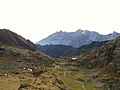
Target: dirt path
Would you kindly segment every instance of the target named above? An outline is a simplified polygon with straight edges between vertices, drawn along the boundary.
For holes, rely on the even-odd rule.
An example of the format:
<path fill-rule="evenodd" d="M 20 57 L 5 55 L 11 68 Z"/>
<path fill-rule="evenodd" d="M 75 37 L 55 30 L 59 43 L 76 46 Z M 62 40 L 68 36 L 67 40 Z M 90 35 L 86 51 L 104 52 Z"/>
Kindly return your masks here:
<path fill-rule="evenodd" d="M 58 69 L 56 68 L 54 72 L 55 72 L 57 76 L 61 78 L 61 79 L 64 83 L 67 89 L 65 90 L 104 90 L 103 86 L 102 85 L 99 81 L 94 80 L 92 77 L 93 73 L 87 69 L 80 67 L 75 67 L 74 64 L 72 64 L 68 62 L 67 64 L 69 65 L 66 65 L 66 63 L 61 65 L 61 63 L 59 64 L 60 68 Z"/>
<path fill-rule="evenodd" d="M 83 90 L 86 90 L 85 86 L 83 82 L 77 80 L 77 83 L 78 81 L 81 85 Z"/>
<path fill-rule="evenodd" d="M 68 77 L 69 76 L 70 76 L 67 70 L 67 68 L 68 67 L 64 66 L 64 77 L 66 77 L 72 79 L 74 81 L 75 81 L 80 84 L 80 88 L 82 88 L 82 90 L 86 90 L 84 83 L 84 82 L 78 80 L 74 78 Z"/>

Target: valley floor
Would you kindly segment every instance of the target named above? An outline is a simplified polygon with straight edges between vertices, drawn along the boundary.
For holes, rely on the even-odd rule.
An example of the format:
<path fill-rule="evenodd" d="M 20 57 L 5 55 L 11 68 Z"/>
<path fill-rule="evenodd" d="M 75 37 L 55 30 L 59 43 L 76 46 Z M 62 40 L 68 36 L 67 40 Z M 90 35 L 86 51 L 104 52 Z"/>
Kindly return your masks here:
<path fill-rule="evenodd" d="M 67 61 L 65 60 L 60 60 L 62 61 L 58 61 L 56 64 L 59 66 L 52 69 L 54 73 L 64 84 L 64 89 L 67 90 L 106 90 L 103 83 L 99 82 L 96 78 L 95 80 L 94 77 L 93 77 L 95 73 L 94 72 L 81 67 L 76 66 L 74 62 Z"/>
<path fill-rule="evenodd" d="M 5 74 L 1 74 L 0 79 L 0 90 L 107 90 L 104 88 L 104 84 L 101 83 L 97 80 L 99 79 L 95 79 L 94 74 L 95 74 L 94 71 L 90 71 L 81 67 L 76 66 L 74 62 L 72 62 L 65 60 L 60 60 L 55 63 L 54 63 L 52 67 L 50 67 L 45 71 L 43 70 L 40 74 L 40 68 L 37 67 L 37 71 L 39 72 L 31 71 L 31 72 L 26 70 L 22 70 L 21 73 L 17 73 Z M 38 75 L 38 76 L 35 75 L 39 74 Z M 110 88 L 106 89 L 109 90 L 109 89 Z"/>

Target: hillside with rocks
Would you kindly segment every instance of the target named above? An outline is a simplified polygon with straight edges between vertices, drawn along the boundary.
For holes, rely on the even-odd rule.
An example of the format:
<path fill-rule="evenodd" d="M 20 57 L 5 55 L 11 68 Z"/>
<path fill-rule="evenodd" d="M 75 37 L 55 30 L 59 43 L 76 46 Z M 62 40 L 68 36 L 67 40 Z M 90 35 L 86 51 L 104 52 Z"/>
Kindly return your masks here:
<path fill-rule="evenodd" d="M 105 84 L 107 88 L 109 88 L 111 90 L 119 90 L 120 88 L 120 69 L 119 71 L 120 67 L 120 37 L 116 38 L 118 39 L 112 40 L 108 42 L 104 45 L 96 50 L 93 50 L 86 54 L 82 55 L 81 55 L 77 57 L 79 59 L 76 62 L 77 65 L 82 66 L 85 68 L 89 69 L 87 70 L 92 70 L 95 75 L 92 76 L 96 78 L 94 79 L 98 79 L 101 82 Z"/>
<path fill-rule="evenodd" d="M 37 47 L 30 41 L 27 40 L 15 33 L 10 31 L 10 30 L 9 30 L 4 29 L 0 30 L 0 90 L 49 90 L 47 89 L 56 90 L 61 90 L 64 86 L 61 80 L 59 80 L 56 76 L 55 77 L 51 71 L 50 73 L 50 67 L 51 69 L 53 62 L 54 64 L 54 59 L 45 54 L 40 51 L 38 51 Z"/>

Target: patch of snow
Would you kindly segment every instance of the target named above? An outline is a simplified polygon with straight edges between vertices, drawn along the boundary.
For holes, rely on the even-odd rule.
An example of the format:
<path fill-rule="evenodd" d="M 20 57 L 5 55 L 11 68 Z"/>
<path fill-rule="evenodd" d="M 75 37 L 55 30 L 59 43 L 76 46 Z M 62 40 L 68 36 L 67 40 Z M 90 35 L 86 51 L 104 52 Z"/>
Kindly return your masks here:
<path fill-rule="evenodd" d="M 72 60 L 76 60 L 78 58 L 72 58 Z"/>
<path fill-rule="evenodd" d="M 84 30 L 82 30 L 82 34 L 85 34 L 87 32 Z"/>

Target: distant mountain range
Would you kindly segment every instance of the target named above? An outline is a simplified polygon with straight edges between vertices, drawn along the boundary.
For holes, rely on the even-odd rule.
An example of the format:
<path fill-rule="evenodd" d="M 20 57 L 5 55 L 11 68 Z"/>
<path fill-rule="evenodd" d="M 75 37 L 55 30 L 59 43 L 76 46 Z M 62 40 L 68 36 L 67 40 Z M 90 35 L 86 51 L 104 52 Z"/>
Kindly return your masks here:
<path fill-rule="evenodd" d="M 114 31 L 113 33 L 106 35 L 102 35 L 94 31 L 82 30 L 80 29 L 75 32 L 62 32 L 64 31 L 57 32 L 40 41 L 38 42 L 37 43 L 37 44 L 44 45 L 51 45 L 49 44 L 56 45 L 62 45 L 73 46 L 73 47 L 77 48 L 84 45 L 89 44 L 94 41 L 103 41 L 115 39 L 116 37 L 120 36 L 120 33 L 118 33 Z"/>

